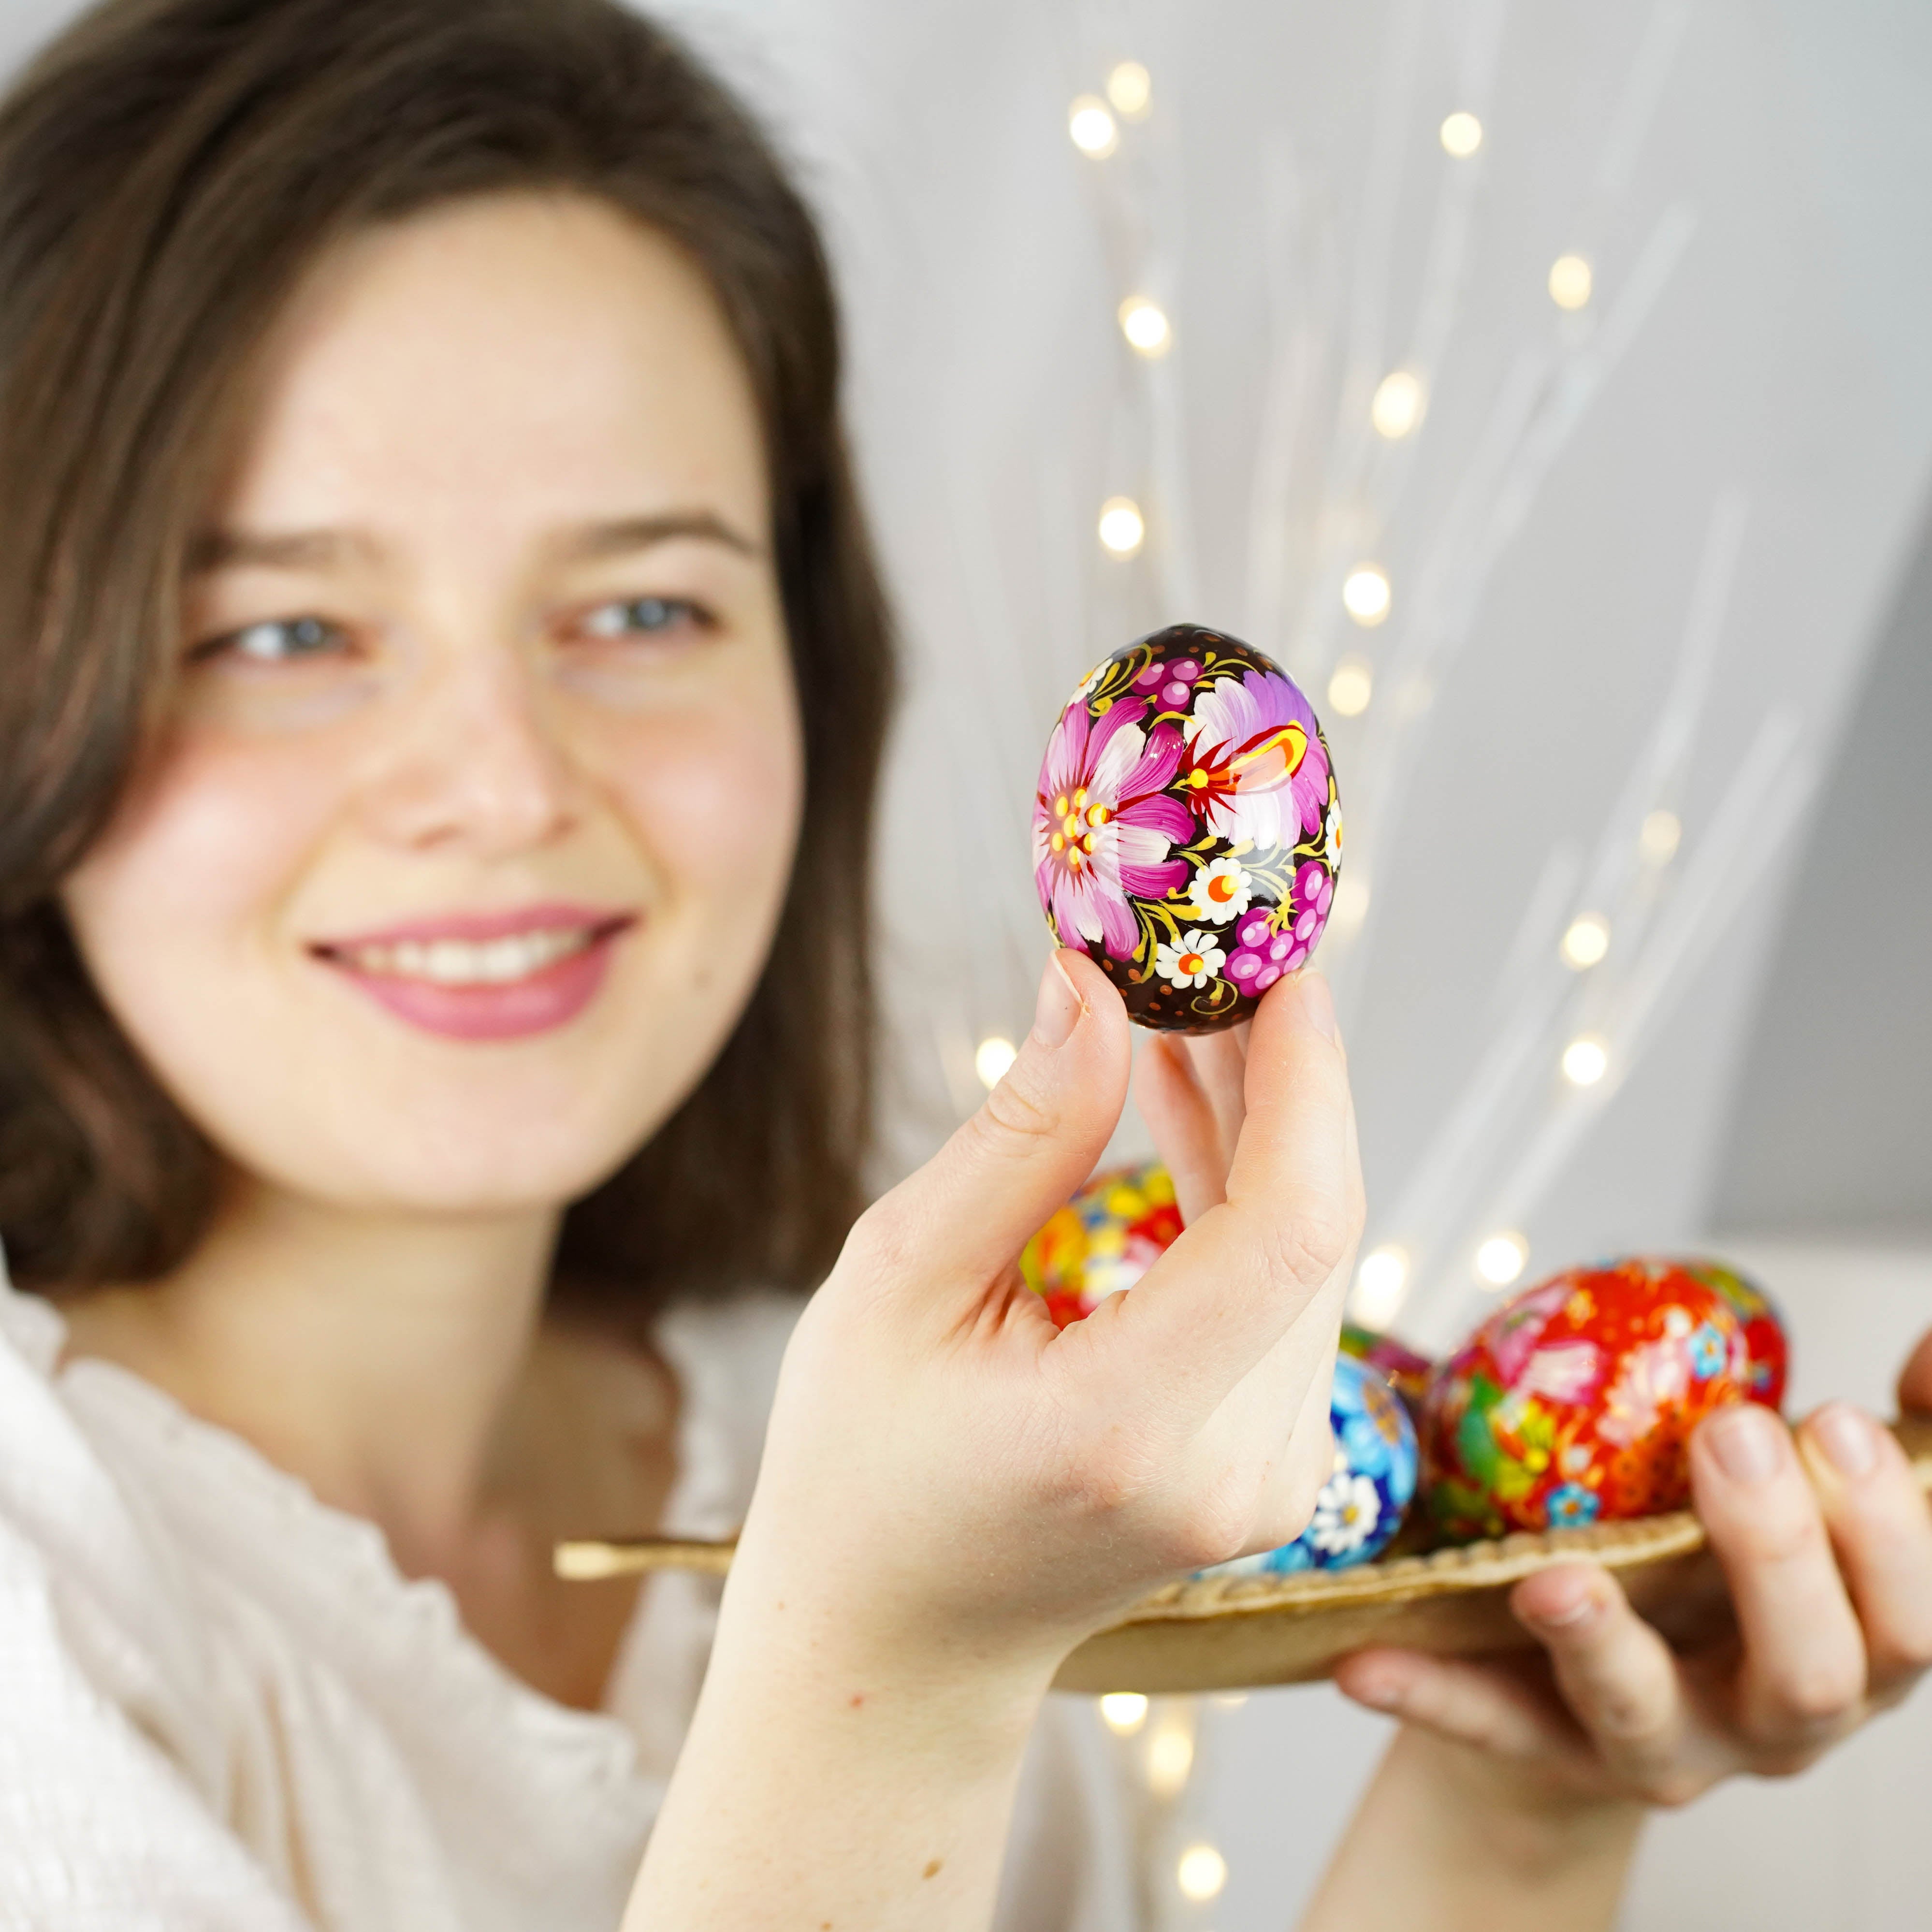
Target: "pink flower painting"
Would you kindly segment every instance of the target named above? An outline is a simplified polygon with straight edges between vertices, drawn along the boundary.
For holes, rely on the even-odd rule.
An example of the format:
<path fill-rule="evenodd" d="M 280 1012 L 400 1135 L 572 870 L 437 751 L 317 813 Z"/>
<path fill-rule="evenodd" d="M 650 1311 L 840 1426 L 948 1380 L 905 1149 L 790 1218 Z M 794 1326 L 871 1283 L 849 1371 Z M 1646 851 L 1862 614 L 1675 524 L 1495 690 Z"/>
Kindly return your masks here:
<path fill-rule="evenodd" d="M 1240 847 L 1244 841 L 1264 849 L 1288 845 L 1322 830 L 1328 801 L 1329 760 L 1312 710 L 1292 680 L 1278 671 L 1252 671 L 1220 678 L 1196 688 L 1185 728 L 1186 743 L 1181 785 L 1204 826 Z"/>
<path fill-rule="evenodd" d="M 1166 792 L 1183 761 L 1180 734 L 1170 724 L 1144 729 L 1147 700 L 1118 701 L 1098 720 L 1090 719 L 1086 704 L 1077 700 L 1064 710 L 1048 744 L 1037 790 L 1033 825 L 1033 854 L 1037 887 L 1063 944 L 1100 942 L 1113 959 L 1130 959 L 1142 942 L 1131 899 L 1162 899 L 1190 875 L 1186 861 L 1170 855 L 1195 835 L 1193 820 L 1186 807 Z"/>

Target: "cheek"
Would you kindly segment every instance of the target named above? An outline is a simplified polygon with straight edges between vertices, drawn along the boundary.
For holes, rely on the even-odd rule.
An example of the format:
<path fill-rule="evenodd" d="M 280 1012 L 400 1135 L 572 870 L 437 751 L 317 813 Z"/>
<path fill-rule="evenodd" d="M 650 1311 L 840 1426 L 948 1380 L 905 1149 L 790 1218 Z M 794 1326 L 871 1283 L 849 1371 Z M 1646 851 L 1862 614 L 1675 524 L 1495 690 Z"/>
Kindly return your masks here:
<path fill-rule="evenodd" d="M 205 969 L 268 942 L 276 914 L 299 879 L 306 856 L 322 836 L 336 810 L 340 760 L 292 754 L 286 744 L 268 748 L 199 740 L 172 748 L 130 796 L 104 837 L 69 880 L 63 896 L 82 951 L 104 992 L 130 983 L 158 993 L 154 979 L 178 961 Z M 204 982 L 194 990 L 204 1000 L 212 990 Z"/>
<path fill-rule="evenodd" d="M 789 688 L 776 681 L 750 701 L 695 710 L 668 728 L 662 723 L 638 728 L 615 763 L 615 788 L 640 841 L 679 896 L 705 904 L 736 904 L 760 929 L 775 918 L 789 873 L 802 810 L 803 775 L 799 727 Z"/>

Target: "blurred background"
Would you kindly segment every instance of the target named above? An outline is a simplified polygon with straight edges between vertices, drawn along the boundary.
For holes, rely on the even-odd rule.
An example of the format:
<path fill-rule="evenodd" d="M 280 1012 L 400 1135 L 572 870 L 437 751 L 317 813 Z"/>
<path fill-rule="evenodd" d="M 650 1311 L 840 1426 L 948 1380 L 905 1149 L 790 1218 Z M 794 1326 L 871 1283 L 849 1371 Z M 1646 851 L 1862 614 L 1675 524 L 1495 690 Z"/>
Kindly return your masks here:
<path fill-rule="evenodd" d="M 889 1167 L 912 1164 L 974 1106 L 1026 1024 L 1046 939 L 1026 861 L 1032 783 L 1046 729 L 1090 663 L 1130 637 L 1182 617 L 1226 628 L 1280 658 L 1312 694 L 1331 740 L 1348 827 L 1342 891 L 1323 952 L 1349 1034 L 1372 1208 L 1357 1310 L 1433 1347 L 1466 1329 L 1498 1290 L 1601 1252 L 1706 1245 L 1754 1268 L 1785 1304 L 1796 1336 L 1797 1406 L 1842 1392 L 1887 1413 L 1903 1348 L 1932 1318 L 1932 12 L 1907 0 L 1556 0 L 1192 1 L 686 0 L 676 12 L 779 128 L 831 229 L 849 310 L 854 434 L 905 626 L 908 679 L 884 821 L 882 891 L 893 1049 Z M 1384 1725 L 1318 1688 L 1148 1712 L 1124 1739 L 1094 1727 L 1096 1764 L 1155 1795 L 1139 1899 L 1102 1906 L 1095 1922 L 1276 1932 L 1290 1923 L 1382 1744 Z M 1924 1698 L 1804 1779 L 1731 1790 L 1653 1827 L 1624 1917 L 1629 1928 L 1892 1928 L 1922 1924 L 1932 1888 L 1932 1703 Z"/>
<path fill-rule="evenodd" d="M 1312 695 L 1332 743 L 1348 827 L 1342 889 L 1323 952 L 1350 1041 L 1372 1206 L 1357 1312 L 1433 1348 L 1460 1334 L 1502 1289 L 1602 1252 L 1706 1245 L 1750 1267 L 1784 1303 L 1795 1331 L 1796 1405 L 1844 1393 L 1884 1412 L 1904 1344 L 1932 1320 L 1932 12 L 1919 0 L 674 0 L 670 14 L 766 111 L 829 226 L 849 312 L 853 431 L 904 627 L 907 684 L 884 819 L 881 895 L 892 1057 L 884 1179 L 917 1161 L 973 1107 L 1025 1026 L 1045 945 L 1025 838 L 1036 760 L 1058 706 L 1100 655 L 1178 618 L 1224 627 L 1282 660 Z M 1140 1874 L 1142 1900 L 1096 1906 L 1096 1923 L 1274 1932 L 1291 1922 L 1382 1742 L 1384 1726 L 1319 1688 L 1147 1712 L 1121 1737 L 1094 1719 L 1094 1774 L 1158 1797 L 1154 1830 L 1096 1849 Z M 1924 1698 L 1802 1780 L 1729 1791 L 1652 1828 L 1624 1922 L 1629 1927 L 1904 1928 L 1932 1898 L 1932 1700 Z M 3 0 L 0 56 L 12 59 L 74 8 L 47 0 Z"/>

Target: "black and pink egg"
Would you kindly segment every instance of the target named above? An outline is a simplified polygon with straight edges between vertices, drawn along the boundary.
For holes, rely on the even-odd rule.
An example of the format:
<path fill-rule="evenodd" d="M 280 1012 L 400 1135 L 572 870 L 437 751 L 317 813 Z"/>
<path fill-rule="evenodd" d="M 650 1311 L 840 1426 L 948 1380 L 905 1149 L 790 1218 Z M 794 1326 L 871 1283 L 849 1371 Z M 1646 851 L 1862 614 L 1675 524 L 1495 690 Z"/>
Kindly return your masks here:
<path fill-rule="evenodd" d="M 1268 988 L 1309 959 L 1328 917 L 1341 860 L 1342 818 L 1329 748 L 1312 709 L 1294 682 L 1268 658 L 1237 639 L 1194 625 L 1175 625 L 1124 647 L 1097 666 L 1065 707 L 1050 739 L 1036 787 L 1032 840 L 1036 884 L 1050 925 L 1061 945 L 1085 950 L 1121 991 L 1132 1018 L 1149 1028 L 1207 1031 L 1246 1018 Z"/>

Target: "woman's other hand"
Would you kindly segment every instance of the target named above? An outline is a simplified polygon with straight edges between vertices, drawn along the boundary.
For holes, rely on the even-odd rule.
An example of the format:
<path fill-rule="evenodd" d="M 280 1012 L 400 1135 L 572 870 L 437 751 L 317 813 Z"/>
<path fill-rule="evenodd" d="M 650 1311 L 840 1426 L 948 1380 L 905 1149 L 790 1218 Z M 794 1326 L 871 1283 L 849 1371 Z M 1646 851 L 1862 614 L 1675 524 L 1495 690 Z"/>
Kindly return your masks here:
<path fill-rule="evenodd" d="M 1304 1932 L 1348 1922 L 1362 1932 L 1402 1923 L 1402 1903 L 1373 1870 L 1372 1846 L 1400 1831 L 1414 1848 L 1414 1882 L 1430 1892 L 1439 1925 L 1481 1924 L 1492 1932 L 1560 1920 L 1579 1928 L 1609 1924 L 1645 1808 L 1685 1804 L 1727 1775 L 1790 1775 L 1908 1694 L 1932 1662 L 1932 1511 L 1892 1434 L 1849 1404 L 1832 1402 L 1792 1432 L 1771 1411 L 1747 1404 L 1707 1418 L 1692 1444 L 1693 1498 L 1725 1573 L 1736 1615 L 1736 1630 L 1705 1648 L 1678 1655 L 1632 1610 L 1612 1576 L 1592 1564 L 1559 1564 L 1518 1585 L 1511 1605 L 1540 1648 L 1522 1657 L 1477 1662 L 1370 1650 L 1344 1661 L 1336 1681 L 1348 1695 L 1405 1723 L 1306 1920 Z M 1898 1385 L 1901 1408 L 1932 1412 L 1932 1334 L 1910 1358 Z"/>
<path fill-rule="evenodd" d="M 1932 1510 L 1892 1432 L 1848 1403 L 1832 1402 L 1792 1432 L 1770 1410 L 1744 1404 L 1708 1418 L 1693 1440 L 1694 1502 L 1726 1575 L 1738 1630 L 1714 1648 L 1679 1657 L 1632 1610 L 1612 1576 L 1592 1564 L 1563 1564 L 1526 1580 L 1514 1590 L 1511 1607 L 1542 1648 L 1540 1658 L 1485 1663 L 1370 1651 L 1346 1661 L 1336 1680 L 1351 1696 L 1516 1767 L 1541 1795 L 1681 1804 L 1736 1772 L 1789 1775 L 1908 1694 L 1932 1662 Z M 1900 1395 L 1932 1396 L 1931 1336 L 1910 1364 Z"/>

